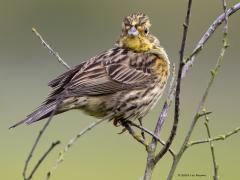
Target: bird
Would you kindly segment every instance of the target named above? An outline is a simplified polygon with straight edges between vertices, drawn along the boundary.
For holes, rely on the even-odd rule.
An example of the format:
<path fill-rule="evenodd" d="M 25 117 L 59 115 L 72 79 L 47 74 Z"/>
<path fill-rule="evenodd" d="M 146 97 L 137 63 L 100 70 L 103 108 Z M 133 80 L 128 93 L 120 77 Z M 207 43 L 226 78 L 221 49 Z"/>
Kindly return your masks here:
<path fill-rule="evenodd" d="M 127 121 L 141 120 L 156 104 L 161 97 L 166 86 L 170 71 L 170 62 L 167 54 L 164 48 L 160 45 L 160 41 L 153 35 L 149 32 L 151 25 L 149 17 L 143 13 L 137 13 L 130 14 L 123 19 L 120 35 L 113 47 L 83 62 L 60 75 L 48 83 L 51 89 L 50 93 L 42 104 L 34 111 L 21 121 L 9 127 L 14 128 L 22 123 L 31 124 L 43 119 L 71 110 L 81 110 L 87 114 L 99 119 L 103 118 L 112 121 L 115 126 Z"/>

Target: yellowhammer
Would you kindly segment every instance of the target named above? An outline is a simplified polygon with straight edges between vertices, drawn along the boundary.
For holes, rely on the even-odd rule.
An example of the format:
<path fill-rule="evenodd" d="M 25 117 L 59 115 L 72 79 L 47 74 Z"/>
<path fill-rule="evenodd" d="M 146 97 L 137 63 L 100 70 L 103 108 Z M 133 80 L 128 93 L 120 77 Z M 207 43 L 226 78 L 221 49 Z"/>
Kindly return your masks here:
<path fill-rule="evenodd" d="M 49 82 L 49 85 L 53 90 L 39 108 L 29 115 L 23 120 L 10 127 L 12 128 L 24 123 L 30 124 L 50 116 L 55 111 L 54 115 L 73 109 L 79 109 L 94 117 L 101 118 L 105 118 L 113 121 L 115 125 L 126 120 L 142 119 L 156 103 L 161 96 L 165 87 L 169 74 L 169 69 L 170 65 L 168 57 L 165 51 L 160 45 L 159 40 L 148 32 L 151 25 L 148 16 L 141 13 L 135 13 L 124 18 L 122 25 L 122 32 L 114 47 L 76 66 Z"/>

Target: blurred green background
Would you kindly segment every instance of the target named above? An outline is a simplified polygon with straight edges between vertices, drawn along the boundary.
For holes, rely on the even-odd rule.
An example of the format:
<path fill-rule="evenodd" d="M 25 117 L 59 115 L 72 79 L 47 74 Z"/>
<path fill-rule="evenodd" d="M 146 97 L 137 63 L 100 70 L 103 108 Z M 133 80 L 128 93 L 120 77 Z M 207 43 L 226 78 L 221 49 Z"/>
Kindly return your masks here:
<path fill-rule="evenodd" d="M 15 122 L 22 119 L 43 101 L 49 91 L 46 83 L 66 70 L 43 47 L 31 31 L 33 25 L 60 54 L 65 61 L 71 66 L 79 64 L 83 60 L 91 57 L 104 50 L 112 47 L 120 32 L 123 17 L 134 12 L 144 12 L 150 16 L 152 24 L 151 32 L 158 37 L 167 51 L 172 62 L 177 63 L 179 58 L 178 51 L 180 44 L 182 32 L 182 25 L 185 15 L 187 0 L 170 1 L 164 0 L 123 0 L 119 1 L 107 0 L 96 1 L 88 0 L 73 1 L 53 0 L 49 1 L 45 0 L 38 1 L 34 0 L 0 0 L 0 112 L 1 116 L 0 137 L 1 146 L 0 151 L 0 179 L 9 180 L 22 179 L 22 171 L 25 159 L 44 121 L 28 126 L 23 125 L 13 130 L 8 130 L 9 126 Z M 143 175 L 146 159 L 146 153 L 143 147 L 132 139 L 128 134 L 118 135 L 122 128 L 115 128 L 111 123 L 104 123 L 82 138 L 66 156 L 64 161 L 53 175 L 52 180 L 100 179 L 129 180 L 139 180 Z M 240 14 L 236 13 L 229 20 L 229 37 L 230 47 L 227 51 L 223 65 L 209 96 L 206 108 L 214 113 L 210 116 L 210 126 L 214 136 L 231 130 L 240 125 L 239 116 L 240 87 L 239 80 L 240 58 L 239 60 L 240 34 Z M 220 27 L 210 40 L 204 50 L 198 57 L 194 66 L 183 81 L 181 101 L 181 117 L 178 131 L 173 146 L 177 150 L 189 126 L 202 93 L 206 86 L 210 75 L 209 71 L 215 64 L 220 50 L 222 39 L 222 31 Z M 55 117 L 41 141 L 33 160 L 35 162 L 38 158 L 49 146 L 51 142 L 58 139 L 63 142 L 54 150 L 43 164 L 36 174 L 34 179 L 44 179 L 46 173 L 54 163 L 58 153 L 71 137 L 95 119 L 77 111 L 72 111 Z M 192 147 L 183 157 L 176 171 L 174 180 L 212 179 L 212 165 L 209 144 Z M 222 11 L 221 0 L 199 0 L 193 2 L 191 24 L 186 49 L 187 55 L 192 51 L 196 43 L 212 22 Z M 239 135 L 235 135 L 224 142 L 215 142 L 217 161 L 220 167 L 219 172 L 222 180 L 230 179 L 235 180 L 240 179 L 239 170 L 240 159 L 239 154 L 240 148 Z M 159 164 L 154 172 L 153 179 L 166 179 L 171 162 L 171 158 L 168 154 Z M 152 130 L 156 122 L 162 103 L 157 106 L 145 119 L 145 126 Z M 202 121 L 199 121 L 191 139 L 200 139 L 206 137 L 206 131 Z M 173 108 L 161 134 L 163 140 L 168 136 L 172 121 Z M 201 178 L 181 177 L 177 176 L 184 173 L 197 174 L 206 174 Z M 238 1 L 231 0 L 227 2 L 230 7 Z"/>

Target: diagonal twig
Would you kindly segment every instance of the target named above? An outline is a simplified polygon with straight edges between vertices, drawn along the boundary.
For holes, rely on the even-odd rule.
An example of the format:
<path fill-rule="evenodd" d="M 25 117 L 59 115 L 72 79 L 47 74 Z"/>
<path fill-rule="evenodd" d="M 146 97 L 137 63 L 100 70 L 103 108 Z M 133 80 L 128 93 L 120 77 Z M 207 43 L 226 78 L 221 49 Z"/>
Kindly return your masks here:
<path fill-rule="evenodd" d="M 60 63 L 65 67 L 68 69 L 72 69 L 71 68 L 60 56 L 59 53 L 54 50 L 43 38 L 39 32 L 34 28 L 32 28 L 32 30 L 35 34 L 40 40 L 44 47 L 48 49 L 50 53 L 50 54 L 54 55 L 57 59 L 59 63 Z M 85 129 L 76 135 L 75 138 L 70 140 L 70 141 L 66 146 L 64 150 L 66 150 L 63 152 L 65 152 L 73 145 L 75 141 L 88 131 L 89 131 L 93 128 L 98 125 L 105 120 L 100 120 L 91 124 Z M 49 171 L 46 178 L 49 179 L 52 173 L 53 169 L 56 169 L 58 165 L 61 161 L 62 162 L 61 158 L 63 158 L 63 153 L 62 156 L 58 158 L 57 162 L 56 160 L 56 165 L 53 167 L 51 171 Z M 45 125 L 46 125 L 45 130 L 49 124 L 48 120 Z M 41 138 L 40 136 L 39 140 Z"/>
<path fill-rule="evenodd" d="M 53 110 L 50 116 L 42 128 L 39 132 L 39 133 L 36 139 L 35 140 L 31 150 L 25 162 L 25 163 L 22 175 L 23 175 L 24 180 L 28 180 L 32 179 L 32 176 L 36 170 L 35 167 L 30 174 L 31 175 L 27 177 L 26 173 L 31 159 L 41 138 L 45 131 L 49 125 L 53 117 L 57 110 L 59 105 L 61 102 L 62 101 L 58 99 L 57 102 L 56 108 Z M 39 166 L 41 164 L 40 162 Z"/>
<path fill-rule="evenodd" d="M 55 164 L 47 174 L 46 179 L 46 180 L 50 179 L 50 178 L 55 170 L 56 170 L 59 165 L 63 162 L 64 158 L 64 156 L 69 150 L 76 142 L 77 140 L 93 128 L 105 121 L 107 119 L 101 119 L 92 123 L 84 129 L 78 133 L 75 137 L 70 140 L 65 146 L 64 150 L 63 150 L 60 152 Z"/>
<path fill-rule="evenodd" d="M 71 69 L 69 65 L 60 57 L 59 53 L 52 48 L 43 38 L 33 26 L 32 30 L 35 34 L 40 40 L 44 47 L 48 49 L 50 53 L 50 54 L 54 55 L 57 59 L 59 63 L 60 63 L 64 66 L 66 67 L 64 68 Z"/>
<path fill-rule="evenodd" d="M 213 34 L 218 27 L 225 21 L 225 17 L 227 17 L 227 18 L 236 12 L 240 9 L 240 2 L 239 2 L 227 10 L 226 13 L 227 16 L 225 16 L 225 13 L 222 14 L 218 16 L 214 22 L 211 25 L 201 38 L 199 41 L 191 54 L 186 60 L 183 70 L 182 77 L 185 77 L 187 72 L 188 71 L 190 67 L 192 67 L 196 57 L 198 54 L 203 48 L 206 43 Z"/>
<path fill-rule="evenodd" d="M 40 131 L 37 137 L 27 158 L 25 162 L 25 163 L 22 175 L 23 175 L 24 180 L 28 180 L 32 179 L 33 176 L 36 171 L 42 162 L 46 157 L 52 150 L 54 148 L 60 143 L 53 143 L 49 150 L 43 155 L 37 163 L 32 171 L 31 170 L 30 176 L 27 177 L 26 173 L 30 162 L 33 155 L 40 140 L 42 136 L 46 130 L 50 123 L 53 117 L 57 110 L 59 105 L 61 102 L 61 98 L 56 101 L 58 101 L 56 107 L 52 112 L 50 116 Z M 40 40 L 43 45 L 49 50 L 50 54 L 54 55 L 58 60 L 60 62 L 67 68 L 70 69 L 70 68 L 59 55 L 58 53 L 51 48 L 37 31 L 35 28 L 32 28 L 32 30 L 35 34 Z"/>
<path fill-rule="evenodd" d="M 129 121 L 129 124 L 143 131 L 144 132 L 145 132 L 151 136 L 153 136 L 151 137 L 157 140 L 157 141 L 163 145 L 164 145 L 167 143 L 162 140 L 152 132 L 144 127 L 140 125 L 133 123 L 135 122 Z M 170 147 L 169 150 L 168 150 L 170 154 L 174 157 L 175 153 Z"/>
<path fill-rule="evenodd" d="M 129 121 L 123 121 L 125 122 L 121 122 L 121 124 L 129 133 L 132 137 L 140 143 L 145 146 L 146 150 L 148 146 L 148 145 L 146 141 L 144 140 L 142 136 L 137 134 L 135 131 L 130 125 Z"/>
<path fill-rule="evenodd" d="M 155 137 L 159 137 L 161 128 L 167 116 L 168 111 L 171 104 L 174 98 L 176 84 L 175 81 L 175 64 L 173 64 L 172 77 L 168 93 L 167 99 L 164 104 L 163 107 L 163 108 L 159 116 L 156 126 L 155 125 L 154 135 L 151 142 L 148 146 L 147 151 L 148 155 L 147 156 L 147 161 L 144 176 L 144 180 L 152 179 L 151 178 L 151 174 L 152 176 L 153 169 L 156 163 L 154 162 L 155 156 L 155 150 L 156 152 L 158 138 Z M 175 154 L 170 148 L 169 150 L 173 152 L 171 154 L 173 158 L 175 157 L 174 154 Z M 164 144 L 165 145 L 166 145 L 165 141 Z"/>
<path fill-rule="evenodd" d="M 173 100 L 175 96 L 176 86 L 175 78 L 176 78 L 175 68 L 175 64 L 173 64 L 172 69 L 172 77 L 169 88 L 167 100 L 164 103 L 163 108 L 159 116 L 155 129 L 154 134 L 157 136 L 161 135 L 160 134 L 161 129 L 165 120 L 166 119 L 169 108 L 172 103 Z M 154 144 L 155 145 L 156 143 L 154 139 L 152 139 L 152 144 Z"/>
<path fill-rule="evenodd" d="M 41 164 L 50 153 L 55 147 L 56 146 L 60 144 L 60 143 L 59 139 L 58 141 L 52 143 L 48 150 L 47 150 L 39 160 L 33 169 L 31 173 L 28 178 L 28 179 L 32 179 L 32 178 L 34 174 L 37 170 Z"/>

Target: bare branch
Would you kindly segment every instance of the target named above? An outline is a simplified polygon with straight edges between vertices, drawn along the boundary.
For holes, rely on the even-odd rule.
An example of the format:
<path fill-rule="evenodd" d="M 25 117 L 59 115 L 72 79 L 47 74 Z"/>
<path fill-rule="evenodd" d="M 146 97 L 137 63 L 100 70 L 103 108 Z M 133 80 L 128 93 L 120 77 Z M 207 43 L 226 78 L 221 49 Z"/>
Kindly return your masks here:
<path fill-rule="evenodd" d="M 32 178 L 34 174 L 37 170 L 41 164 L 50 153 L 55 147 L 56 146 L 60 144 L 60 141 L 55 141 L 57 142 L 53 142 L 49 148 L 43 155 L 39 160 L 33 169 L 31 173 L 28 178 L 28 179 L 32 179 Z"/>
<path fill-rule="evenodd" d="M 159 116 L 154 133 L 157 136 L 161 135 L 160 134 L 161 129 L 163 125 L 163 123 L 164 123 L 167 116 L 168 110 L 171 105 L 172 102 L 175 96 L 176 86 L 175 78 L 176 78 L 175 68 L 175 64 L 173 64 L 172 73 L 172 77 L 169 88 L 167 100 L 165 102 L 163 106 L 163 108 Z M 156 141 L 155 143 L 153 138 L 152 143 L 156 144 Z"/>
<path fill-rule="evenodd" d="M 155 153 L 157 146 L 157 141 L 161 139 L 157 138 L 160 134 L 161 128 L 167 116 L 168 111 L 171 104 L 174 98 L 176 88 L 175 77 L 175 64 L 173 64 L 172 77 L 170 84 L 167 100 L 165 102 L 163 106 L 163 108 L 160 114 L 159 118 L 155 127 L 154 135 L 151 142 L 148 146 L 147 151 L 148 154 L 146 167 L 145 170 L 144 179 L 151 179 L 151 175 L 154 167 L 156 163 L 155 162 Z M 171 153 L 173 158 L 175 157 L 174 154 L 173 150 L 170 149 L 168 150 L 173 152 Z M 162 141 L 160 143 L 165 145 L 166 143 Z"/>
<path fill-rule="evenodd" d="M 224 13 L 219 16 L 218 17 L 212 24 L 209 28 L 204 34 L 197 44 L 195 48 L 191 54 L 186 60 L 186 62 L 183 69 L 182 77 L 185 77 L 186 73 L 193 64 L 197 55 L 201 51 L 208 40 L 213 34 L 217 28 L 221 25 L 224 20 L 225 22 L 225 13 Z M 236 12 L 240 9 L 240 3 L 238 3 L 233 6 L 234 7 L 229 8 L 226 12 L 227 16 L 228 17 L 235 13 Z"/>
<path fill-rule="evenodd" d="M 214 147 L 213 142 L 209 142 L 211 152 L 213 164 L 214 174 L 214 180 L 219 180 L 218 171 L 219 168 L 218 167 L 216 160 L 215 151 Z M 204 117 L 205 117 L 205 121 L 204 124 L 206 128 L 207 134 L 209 139 L 211 139 L 211 134 L 209 126 L 209 118 L 206 114 Z M 205 109 L 202 111 L 205 112 Z"/>
<path fill-rule="evenodd" d="M 101 123 L 107 119 L 101 119 L 101 120 L 94 122 L 91 124 L 85 129 L 79 133 L 72 139 L 69 142 L 65 147 L 63 151 L 61 152 L 60 153 L 55 165 L 47 174 L 46 179 L 49 179 L 52 174 L 53 170 L 55 170 L 58 166 L 63 160 L 64 155 L 72 146 L 77 140 L 79 138 L 87 132 L 91 130 L 93 128 Z M 60 56 L 59 53 L 54 50 L 43 38 L 39 32 L 34 28 L 32 28 L 32 30 L 35 34 L 40 40 L 44 47 L 48 49 L 50 53 L 50 54 L 54 55 L 57 59 L 59 63 L 60 63 L 65 67 L 68 69 L 72 69 L 71 68 Z M 49 124 L 47 120 L 46 126 L 46 128 Z M 39 140 L 41 138 L 40 136 Z M 26 172 L 26 171 L 27 170 L 23 171 Z"/>
<path fill-rule="evenodd" d="M 239 132 L 240 132 L 240 127 L 236 128 L 236 129 L 225 134 L 216 136 L 217 137 L 207 139 L 192 141 L 187 144 L 187 147 L 191 147 L 192 146 L 201 144 L 206 143 L 212 142 L 215 141 L 222 141 L 226 139 Z"/>
<path fill-rule="evenodd" d="M 135 122 L 129 121 L 129 124 L 145 132 L 151 136 L 155 139 L 160 143 L 163 145 L 167 144 L 152 132 L 144 127 L 140 125 L 133 123 Z M 169 150 L 168 150 L 170 154 L 174 157 L 175 153 L 170 147 Z"/>
<path fill-rule="evenodd" d="M 183 31 L 183 35 L 182 42 L 180 50 L 180 60 L 178 73 L 176 89 L 175 100 L 175 105 L 174 120 L 171 132 L 166 144 L 157 155 L 155 159 L 157 161 L 159 161 L 164 155 L 167 151 L 168 149 L 171 145 L 176 134 L 177 129 L 179 120 L 180 104 L 180 94 L 181 88 L 182 72 L 184 64 L 184 57 L 185 45 L 187 37 L 188 30 L 190 17 L 192 4 L 192 0 L 189 0 L 188 2 L 187 13 L 185 18 L 185 22 L 183 25 L 184 29 Z"/>
<path fill-rule="evenodd" d="M 187 14 L 184 25 L 184 29 L 182 43 L 180 53 L 180 63 L 179 67 L 177 83 L 173 87 L 173 93 L 170 93 L 172 98 L 170 102 L 169 101 L 165 102 L 162 113 L 158 124 L 156 128 L 159 128 L 155 131 L 159 134 L 163 123 L 166 118 L 168 110 L 174 96 L 176 86 L 175 106 L 175 110 L 174 123 L 168 140 L 165 145 L 156 158 L 154 154 L 156 149 L 156 144 L 154 152 L 152 148 L 152 143 L 149 145 L 146 144 L 145 140 L 142 141 L 134 131 L 129 124 L 124 126 L 134 138 L 138 140 L 147 147 L 148 155 L 148 164 L 150 168 L 149 175 L 145 170 L 144 180 L 150 180 L 153 168 L 156 164 L 156 159 L 160 159 L 168 151 L 170 151 L 170 147 L 176 133 L 179 116 L 179 108 L 180 104 L 179 99 L 181 83 L 181 78 L 185 76 L 186 72 L 193 63 L 197 54 L 202 50 L 204 45 L 220 24 L 225 20 L 224 40 L 223 47 L 215 69 L 211 71 L 212 75 L 210 81 L 201 101 L 198 108 L 192 124 L 184 142 L 184 151 L 188 146 L 188 144 L 191 133 L 197 121 L 201 116 L 199 113 L 207 98 L 208 92 L 217 73 L 220 67 L 225 51 L 227 47 L 227 17 L 235 12 L 240 9 L 240 2 L 233 7 L 226 11 L 226 5 L 225 7 L 225 11 L 210 27 L 199 42 L 191 55 L 187 59 L 185 64 L 183 59 L 189 21 L 191 6 L 191 0 L 189 0 Z M 43 155 L 27 179 L 26 173 L 29 163 L 42 135 L 48 126 L 55 112 L 53 112 L 46 123 L 43 127 L 38 136 L 32 148 L 26 161 L 25 166 L 23 171 L 23 175 L 25 180 L 30 180 L 35 172 L 38 168 L 41 163 L 52 150 L 50 146 L 49 153 Z M 70 68 L 62 59 L 57 52 L 52 49 L 43 39 L 41 35 L 33 28 L 32 30 L 40 40 L 43 45 L 49 50 L 51 54 L 55 56 L 59 62 L 67 68 L 70 69 Z M 76 140 L 88 131 L 102 122 L 103 122 L 103 119 L 92 124 L 87 128 L 81 132 L 74 138 L 68 143 L 63 152 L 65 152 L 74 144 Z M 174 157 L 173 167 L 177 165 L 182 153 L 182 148 L 179 153 Z M 223 136 L 226 138 L 238 132 L 240 128 Z M 224 139 L 218 137 L 217 136 L 215 140 L 210 138 L 205 142 L 210 142 Z M 156 134 L 154 133 L 152 142 L 160 140 Z M 168 180 L 170 180 L 172 176 L 170 176 L 171 172 L 173 176 L 175 169 L 176 168 L 172 168 L 169 174 Z M 46 179 L 50 178 L 52 171 L 49 172 Z M 59 162 L 62 162 L 62 158 L 59 158 Z M 204 142 L 200 142 L 196 144 L 206 143 Z M 179 157 L 176 159 L 177 155 Z"/>
<path fill-rule="evenodd" d="M 35 141 L 29 154 L 25 163 L 24 169 L 23 170 L 23 174 L 22 172 L 24 180 L 28 180 L 32 179 L 32 175 L 31 174 L 34 174 L 34 168 L 33 170 L 30 174 L 30 175 L 31 176 L 27 177 L 26 172 L 28 168 L 30 161 L 33 155 L 40 140 L 45 131 L 49 125 L 53 117 L 57 110 L 59 105 L 61 102 L 61 100 L 57 100 L 57 102 L 58 102 L 56 107 L 52 112 L 50 116 L 46 122 L 41 130 L 40 130 L 38 135 Z"/>
<path fill-rule="evenodd" d="M 130 125 L 129 122 L 130 121 L 123 121 L 125 122 L 121 122 L 121 124 L 129 133 L 133 138 L 146 147 L 147 150 L 148 145 L 146 141 L 144 141 L 146 140 L 142 138 L 140 134 L 139 136 Z"/>
<path fill-rule="evenodd" d="M 219 180 L 219 177 L 218 172 L 219 166 L 217 165 L 215 151 L 214 147 L 213 142 L 209 142 L 212 158 L 214 173 L 213 179 L 215 180 Z M 224 15 L 224 25 L 225 23 L 223 31 L 224 35 L 223 34 L 224 38 L 223 41 L 224 44 L 227 43 L 226 41 L 225 43 L 226 39 L 228 30 L 228 21 L 227 17 L 228 19 L 226 8 L 227 4 L 226 6 L 226 1 L 224 0 L 222 0 Z M 207 132 L 208 138 L 211 139 L 211 134 L 209 126 L 209 119 L 207 115 L 203 116 L 205 117 L 205 124 L 204 122 Z M 206 112 L 204 108 L 203 112 Z M 224 46 L 226 45 L 224 45 L 222 45 Z"/>
<path fill-rule="evenodd" d="M 168 176 L 168 180 L 171 180 L 173 176 L 176 169 L 178 163 L 186 149 L 187 149 L 189 140 L 199 117 L 200 113 L 202 110 L 204 106 L 210 90 L 214 81 L 221 66 L 225 52 L 228 46 L 226 40 L 227 42 L 227 20 L 225 10 L 224 15 L 225 23 L 223 37 L 223 44 L 215 67 L 212 71 L 211 69 L 211 75 L 210 80 L 206 89 L 197 108 L 196 113 L 193 119 L 189 129 L 182 145 L 174 160 Z"/>
<path fill-rule="evenodd" d="M 66 144 L 64 149 L 60 152 L 55 164 L 47 174 L 46 179 L 50 179 L 51 175 L 52 177 L 53 171 L 55 171 L 60 164 L 64 161 L 64 156 L 69 150 L 76 142 L 77 140 L 89 131 L 91 130 L 98 125 L 105 121 L 107 119 L 101 119 L 92 123 L 83 130 L 82 130 L 73 138 L 69 141 L 67 145 Z"/>
<path fill-rule="evenodd" d="M 50 53 L 50 54 L 54 55 L 57 59 L 59 63 L 60 63 L 68 69 L 71 69 L 69 65 L 60 57 L 59 53 L 54 50 L 43 38 L 33 26 L 32 30 L 35 34 L 40 40 L 44 47 L 48 49 Z"/>
<path fill-rule="evenodd" d="M 27 170 L 31 159 L 41 138 L 45 131 L 49 125 L 53 117 L 57 110 L 59 105 L 61 102 L 61 98 L 57 100 L 58 102 L 56 107 L 52 112 L 50 116 L 46 122 L 43 127 L 40 131 L 36 139 L 28 156 L 24 166 L 23 173 L 22 172 L 24 180 L 30 180 L 42 162 L 46 157 L 52 150 L 54 147 L 60 143 L 60 140 L 59 143 L 52 143 L 52 145 L 49 150 L 45 153 L 44 154 L 37 163 L 34 168 L 30 174 L 31 175 L 27 177 L 26 172 Z M 64 65 L 67 69 L 70 69 L 70 65 L 69 67 L 66 62 L 59 56 L 58 52 L 54 51 L 51 47 L 42 37 L 37 31 L 35 28 L 32 28 L 32 30 L 35 34 L 40 40 L 44 47 L 45 47 L 49 50 L 50 54 L 54 55 L 60 63 Z"/>
<path fill-rule="evenodd" d="M 147 162 L 144 175 L 144 180 L 149 180 L 151 179 L 153 170 L 156 164 L 164 155 L 167 152 L 171 145 L 175 136 L 179 119 L 179 109 L 180 101 L 179 94 L 180 96 L 181 79 L 182 69 L 184 65 L 183 57 L 184 57 L 185 44 L 187 37 L 188 28 L 191 11 L 192 0 L 188 1 L 187 13 L 185 18 L 185 22 L 183 25 L 184 28 L 183 33 L 182 41 L 180 51 L 180 58 L 178 74 L 176 86 L 176 93 L 175 91 L 175 87 L 174 85 L 174 89 L 171 94 L 173 98 L 175 93 L 175 109 L 174 120 L 171 132 L 168 139 L 166 143 L 158 154 L 155 157 L 156 146 L 156 142 L 157 140 L 153 138 L 151 143 L 148 148 L 148 153 Z M 169 101 L 171 102 L 165 102 L 161 113 L 159 119 L 155 128 L 155 135 L 158 137 L 163 123 L 167 116 L 168 110 L 172 100 Z"/>

